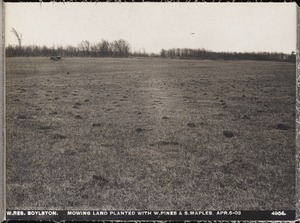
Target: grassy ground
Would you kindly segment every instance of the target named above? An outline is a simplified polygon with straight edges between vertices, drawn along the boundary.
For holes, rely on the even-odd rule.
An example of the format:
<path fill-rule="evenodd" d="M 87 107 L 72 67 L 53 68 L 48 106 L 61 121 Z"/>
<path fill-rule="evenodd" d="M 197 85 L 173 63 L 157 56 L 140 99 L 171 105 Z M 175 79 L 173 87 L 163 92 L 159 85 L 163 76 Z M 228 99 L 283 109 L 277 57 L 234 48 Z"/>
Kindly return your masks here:
<path fill-rule="evenodd" d="M 7 58 L 7 208 L 13 209 L 22 208 L 125 209 L 236 209 L 248 210 L 294 209 L 295 183 L 295 64 L 278 62 L 234 61 L 203 61 L 135 58 L 121 59 L 66 58 L 56 63 L 47 58 Z"/>

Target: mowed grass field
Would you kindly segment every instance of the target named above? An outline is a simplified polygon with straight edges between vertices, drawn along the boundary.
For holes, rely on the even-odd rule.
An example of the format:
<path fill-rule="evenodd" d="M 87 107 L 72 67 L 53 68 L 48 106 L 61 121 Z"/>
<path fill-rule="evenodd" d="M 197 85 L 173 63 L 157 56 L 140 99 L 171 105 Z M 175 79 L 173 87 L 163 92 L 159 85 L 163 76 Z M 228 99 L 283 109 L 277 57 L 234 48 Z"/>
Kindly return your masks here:
<path fill-rule="evenodd" d="M 185 60 L 150 58 L 65 58 L 55 63 L 48 58 L 7 58 L 6 80 L 7 198 L 7 208 L 12 209 L 124 209 L 128 210 L 147 209 L 153 210 L 196 209 L 215 210 L 230 209 L 249 210 L 294 209 L 295 181 L 295 64 L 279 62 Z"/>

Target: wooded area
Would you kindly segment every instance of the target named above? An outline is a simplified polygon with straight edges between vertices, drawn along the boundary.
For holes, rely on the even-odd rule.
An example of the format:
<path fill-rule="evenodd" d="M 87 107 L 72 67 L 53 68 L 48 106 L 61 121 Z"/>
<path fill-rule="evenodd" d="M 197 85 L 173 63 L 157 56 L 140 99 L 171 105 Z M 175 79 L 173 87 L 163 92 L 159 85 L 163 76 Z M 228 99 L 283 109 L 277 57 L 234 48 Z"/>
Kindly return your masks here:
<path fill-rule="evenodd" d="M 162 49 L 159 54 L 152 53 L 148 53 L 144 50 L 140 51 L 132 51 L 130 44 L 125 40 L 122 39 L 110 42 L 106 40 L 103 40 L 97 43 L 92 43 L 87 40 L 81 41 L 76 47 L 70 45 L 65 47 L 61 46 L 55 46 L 51 47 L 32 45 L 27 46 L 15 45 L 17 46 L 9 45 L 6 49 L 6 57 L 49 57 L 53 56 L 72 57 L 126 57 L 130 56 L 137 57 L 160 57 L 165 58 L 188 59 L 204 59 L 217 60 L 221 59 L 226 60 L 253 60 L 276 61 L 296 62 L 296 58 L 295 51 L 289 54 L 270 52 L 215 52 L 204 49 L 192 49 L 186 48 Z"/>

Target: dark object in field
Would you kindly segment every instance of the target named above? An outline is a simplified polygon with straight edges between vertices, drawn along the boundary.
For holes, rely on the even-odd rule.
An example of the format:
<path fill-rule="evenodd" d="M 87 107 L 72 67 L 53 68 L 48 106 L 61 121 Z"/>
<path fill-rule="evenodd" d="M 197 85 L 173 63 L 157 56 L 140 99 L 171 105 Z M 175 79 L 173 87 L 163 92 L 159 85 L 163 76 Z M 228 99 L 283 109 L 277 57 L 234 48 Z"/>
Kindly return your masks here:
<path fill-rule="evenodd" d="M 76 153 L 77 152 L 73 149 L 66 149 L 64 152 L 65 155 L 75 155 Z"/>
<path fill-rule="evenodd" d="M 59 134 L 55 134 L 53 138 L 56 139 L 66 139 L 66 136 Z"/>
<path fill-rule="evenodd" d="M 192 123 L 188 123 L 187 126 L 190 127 L 196 127 L 196 125 Z"/>
<path fill-rule="evenodd" d="M 246 115 L 244 115 L 243 118 L 245 120 L 250 120 L 250 117 Z"/>
<path fill-rule="evenodd" d="M 97 183 L 101 184 L 99 185 L 104 185 L 108 183 L 109 181 L 103 177 L 101 176 L 93 175 L 92 178 L 97 181 Z"/>
<path fill-rule="evenodd" d="M 228 138 L 231 138 L 235 136 L 236 135 L 232 132 L 230 131 L 223 131 L 223 135 Z"/>
<path fill-rule="evenodd" d="M 62 59 L 62 57 L 60 56 L 52 56 L 49 58 L 53 61 L 58 61 Z"/>
<path fill-rule="evenodd" d="M 83 119 L 80 115 L 76 115 L 75 118 L 78 119 Z"/>
<path fill-rule="evenodd" d="M 20 115 L 16 117 L 18 118 L 16 119 L 26 119 L 28 118 L 24 115 Z"/>
<path fill-rule="evenodd" d="M 69 74 L 69 72 L 66 73 Z"/>
<path fill-rule="evenodd" d="M 290 129 L 290 127 L 281 123 L 280 123 L 276 125 L 276 129 L 282 130 L 286 130 Z"/>
<path fill-rule="evenodd" d="M 141 128 L 137 128 L 136 130 L 135 128 L 135 131 L 141 133 L 139 132 L 146 131 L 146 130 Z"/>
<path fill-rule="evenodd" d="M 44 130 L 50 130 L 51 128 L 51 126 L 40 126 L 39 129 Z"/>
<path fill-rule="evenodd" d="M 169 141 L 160 141 L 159 140 L 158 145 L 164 145 L 162 146 L 171 145 L 179 145 L 179 143 L 175 141 L 174 142 L 172 141 L 167 142 Z"/>
<path fill-rule="evenodd" d="M 99 123 L 96 123 L 92 124 L 92 127 L 100 127 L 102 125 Z"/>
<path fill-rule="evenodd" d="M 165 116 L 163 116 L 162 119 L 165 120 L 169 120 L 169 118 Z"/>

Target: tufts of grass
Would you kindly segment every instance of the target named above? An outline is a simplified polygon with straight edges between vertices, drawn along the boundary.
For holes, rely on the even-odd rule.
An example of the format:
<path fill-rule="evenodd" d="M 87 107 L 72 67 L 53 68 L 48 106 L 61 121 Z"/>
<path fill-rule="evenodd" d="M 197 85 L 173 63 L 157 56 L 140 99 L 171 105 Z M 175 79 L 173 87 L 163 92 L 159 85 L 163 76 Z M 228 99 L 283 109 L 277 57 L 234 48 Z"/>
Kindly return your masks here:
<path fill-rule="evenodd" d="M 232 209 L 255 210 L 294 209 L 295 180 L 295 110 L 295 66 L 291 63 L 243 61 L 195 61 L 183 60 L 119 58 L 66 58 L 59 64 L 54 64 L 44 58 L 7 58 L 7 88 L 6 92 L 7 110 L 7 209 L 161 209 L 184 209 L 209 210 Z"/>

